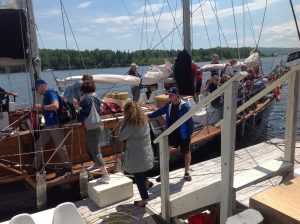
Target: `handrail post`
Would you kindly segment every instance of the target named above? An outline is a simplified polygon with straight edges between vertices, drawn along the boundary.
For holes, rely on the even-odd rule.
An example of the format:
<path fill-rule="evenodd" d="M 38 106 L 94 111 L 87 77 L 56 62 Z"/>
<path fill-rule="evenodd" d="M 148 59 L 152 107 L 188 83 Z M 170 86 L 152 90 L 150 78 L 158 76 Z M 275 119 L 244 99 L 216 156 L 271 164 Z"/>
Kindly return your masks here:
<path fill-rule="evenodd" d="M 162 136 L 164 137 L 160 139 L 159 144 L 160 162 L 160 166 L 161 186 L 161 214 L 163 219 L 168 223 L 170 223 L 170 198 L 169 177 L 169 159 L 168 140 L 168 136 Z"/>
<path fill-rule="evenodd" d="M 223 115 L 224 121 L 221 127 L 221 189 L 221 208 L 220 223 L 225 224 L 227 217 L 232 216 L 234 194 L 233 189 L 234 163 L 235 142 L 236 132 L 236 125 L 237 93 L 237 89 L 238 81 L 235 81 L 225 90 L 224 95 L 224 111 Z"/>
<path fill-rule="evenodd" d="M 300 70 L 296 70 L 294 73 L 289 76 L 288 83 L 288 98 L 286 114 L 285 136 L 284 162 L 285 161 L 293 163 L 294 163 L 295 153 L 296 132 L 297 122 L 297 113 L 299 96 L 300 74 Z"/>

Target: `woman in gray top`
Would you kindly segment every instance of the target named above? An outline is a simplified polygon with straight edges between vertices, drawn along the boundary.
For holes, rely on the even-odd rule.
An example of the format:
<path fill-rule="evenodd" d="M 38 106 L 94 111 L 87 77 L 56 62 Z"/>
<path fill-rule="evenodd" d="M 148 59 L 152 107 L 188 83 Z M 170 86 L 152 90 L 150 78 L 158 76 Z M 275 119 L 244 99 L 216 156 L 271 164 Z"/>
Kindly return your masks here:
<path fill-rule="evenodd" d="M 126 145 L 123 163 L 123 169 L 127 172 L 133 174 L 142 200 L 133 202 L 135 205 L 144 207 L 147 203 L 149 196 L 147 190 L 154 185 L 148 180 L 146 176 L 145 172 L 149 170 L 153 167 L 154 159 L 152 147 L 151 145 L 150 130 L 147 117 L 142 111 L 137 102 L 127 102 L 124 107 L 124 119 L 121 125 L 120 130 L 119 137 L 121 141 L 126 141 Z"/>
<path fill-rule="evenodd" d="M 86 134 L 86 143 L 88 151 L 90 155 L 95 163 L 95 167 L 100 168 L 102 175 L 103 176 L 96 181 L 102 183 L 107 182 L 110 180 L 107 170 L 105 166 L 105 162 L 103 158 L 101 153 L 100 142 L 100 137 L 103 127 L 101 122 L 100 111 L 101 102 L 95 93 L 96 89 L 95 82 L 91 79 L 82 83 L 81 88 L 83 95 L 81 98 L 79 103 L 73 102 L 74 107 L 79 110 L 78 112 L 77 120 L 85 124 Z M 91 124 L 86 123 L 87 120 L 90 120 Z M 91 115 L 95 119 L 89 119 Z M 97 118 L 99 118 L 97 122 Z"/>

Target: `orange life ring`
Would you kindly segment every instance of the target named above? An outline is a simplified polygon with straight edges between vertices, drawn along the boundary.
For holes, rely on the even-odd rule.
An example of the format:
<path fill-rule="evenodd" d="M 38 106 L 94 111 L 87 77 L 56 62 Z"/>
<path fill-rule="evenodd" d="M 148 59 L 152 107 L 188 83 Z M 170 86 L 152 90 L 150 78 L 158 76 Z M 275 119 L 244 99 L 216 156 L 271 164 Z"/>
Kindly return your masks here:
<path fill-rule="evenodd" d="M 273 90 L 273 95 L 276 100 L 276 101 L 280 101 L 280 86 L 278 86 L 274 89 Z"/>

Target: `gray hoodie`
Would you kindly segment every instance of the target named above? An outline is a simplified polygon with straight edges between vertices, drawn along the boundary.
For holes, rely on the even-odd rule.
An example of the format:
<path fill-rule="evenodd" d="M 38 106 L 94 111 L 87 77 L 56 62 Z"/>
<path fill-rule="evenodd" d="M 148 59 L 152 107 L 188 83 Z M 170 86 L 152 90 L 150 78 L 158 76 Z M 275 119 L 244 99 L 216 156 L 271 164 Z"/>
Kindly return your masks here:
<path fill-rule="evenodd" d="M 151 143 L 149 123 L 141 126 L 125 125 L 120 128 L 119 137 L 121 141 L 126 141 L 126 145 L 124 159 L 122 165 L 123 169 L 127 172 L 132 174 L 137 173 L 145 172 L 153 167 L 154 159 Z"/>

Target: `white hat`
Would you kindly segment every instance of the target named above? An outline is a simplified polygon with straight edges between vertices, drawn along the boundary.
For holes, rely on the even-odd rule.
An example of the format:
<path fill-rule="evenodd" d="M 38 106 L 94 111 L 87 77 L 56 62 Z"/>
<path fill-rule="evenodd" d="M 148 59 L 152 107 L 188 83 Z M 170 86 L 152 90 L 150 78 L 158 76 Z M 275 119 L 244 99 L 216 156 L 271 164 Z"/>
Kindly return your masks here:
<path fill-rule="evenodd" d="M 138 68 L 138 65 L 135 63 L 131 63 L 130 67 L 134 68 Z"/>

